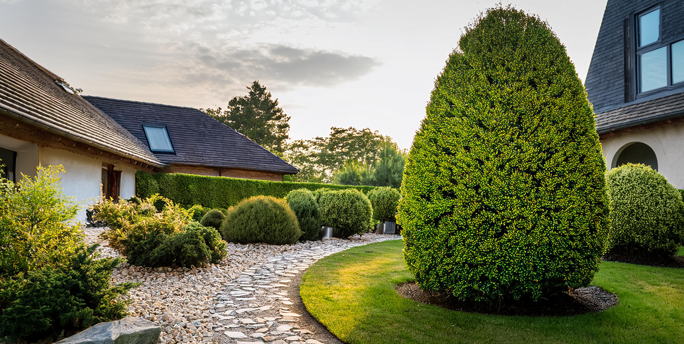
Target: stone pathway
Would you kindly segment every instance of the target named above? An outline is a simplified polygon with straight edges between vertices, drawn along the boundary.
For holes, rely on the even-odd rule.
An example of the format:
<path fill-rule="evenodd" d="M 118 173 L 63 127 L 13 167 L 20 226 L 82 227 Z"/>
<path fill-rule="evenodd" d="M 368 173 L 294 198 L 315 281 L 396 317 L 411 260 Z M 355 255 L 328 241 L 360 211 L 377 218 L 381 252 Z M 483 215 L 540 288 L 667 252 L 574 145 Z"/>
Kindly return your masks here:
<path fill-rule="evenodd" d="M 243 245 L 228 243 L 226 248 L 229 255 L 222 262 L 202 268 L 147 268 L 122 264 L 112 273 L 112 283 L 138 282 L 142 284 L 128 292 L 133 302 L 128 308 L 130 314 L 158 323 L 162 328 L 160 344 L 183 343 L 226 343 L 313 344 L 326 342 L 304 328 L 300 329 L 299 315 L 291 310 L 292 301 L 288 298 L 287 289 L 297 282 L 292 278 L 323 257 L 354 247 L 382 241 L 400 239 L 393 235 L 364 234 L 347 240 L 335 239 L 276 246 L 263 244 Z M 97 237 L 102 229 L 85 228 L 87 243 L 101 242 L 103 256 L 117 256 L 118 252 L 110 248 Z"/>

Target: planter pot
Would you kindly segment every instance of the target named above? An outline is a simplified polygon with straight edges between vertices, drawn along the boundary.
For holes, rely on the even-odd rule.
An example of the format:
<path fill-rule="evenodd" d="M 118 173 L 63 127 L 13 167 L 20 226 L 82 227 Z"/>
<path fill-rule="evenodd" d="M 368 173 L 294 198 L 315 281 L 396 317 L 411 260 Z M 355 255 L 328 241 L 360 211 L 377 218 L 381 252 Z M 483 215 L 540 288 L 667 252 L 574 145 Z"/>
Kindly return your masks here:
<path fill-rule="evenodd" d="M 323 240 L 327 239 L 331 239 L 333 236 L 333 231 L 334 233 L 333 227 L 322 226 L 319 234 L 319 238 Z"/>
<path fill-rule="evenodd" d="M 396 230 L 396 223 L 391 221 L 385 221 L 385 222 L 378 224 L 376 229 L 376 233 L 379 234 L 395 234 Z"/>
<path fill-rule="evenodd" d="M 380 222 L 382 223 L 377 224 L 375 232 L 377 234 L 383 234 L 384 232 L 384 223 Z"/>

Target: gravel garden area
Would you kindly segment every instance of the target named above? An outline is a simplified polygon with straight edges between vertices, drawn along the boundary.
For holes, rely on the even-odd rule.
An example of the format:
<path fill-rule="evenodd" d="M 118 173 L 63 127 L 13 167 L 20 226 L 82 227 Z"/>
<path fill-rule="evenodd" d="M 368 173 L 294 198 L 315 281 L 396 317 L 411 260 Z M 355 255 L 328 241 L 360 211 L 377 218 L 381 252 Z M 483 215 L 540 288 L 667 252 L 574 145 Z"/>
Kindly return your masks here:
<path fill-rule="evenodd" d="M 194 343 L 203 342 L 226 343 L 307 343 L 311 344 L 324 343 L 324 336 L 300 327 L 300 315 L 292 311 L 293 302 L 288 296 L 287 289 L 296 281 L 292 278 L 318 260 L 328 255 L 354 247 L 377 242 L 400 239 L 398 236 L 371 234 L 355 235 L 348 240 L 336 239 L 307 242 L 281 246 L 262 244 L 243 245 L 228 243 L 226 249 L 229 255 L 219 263 L 202 268 L 144 268 L 123 263 L 117 267 L 112 275 L 112 283 L 141 282 L 140 286 L 131 290 L 130 296 L 133 301 L 129 308 L 130 315 L 142 317 L 159 324 L 163 328 L 159 343 Z M 87 244 L 100 243 L 99 252 L 105 257 L 115 257 L 119 254 L 98 237 L 107 228 L 84 228 Z"/>

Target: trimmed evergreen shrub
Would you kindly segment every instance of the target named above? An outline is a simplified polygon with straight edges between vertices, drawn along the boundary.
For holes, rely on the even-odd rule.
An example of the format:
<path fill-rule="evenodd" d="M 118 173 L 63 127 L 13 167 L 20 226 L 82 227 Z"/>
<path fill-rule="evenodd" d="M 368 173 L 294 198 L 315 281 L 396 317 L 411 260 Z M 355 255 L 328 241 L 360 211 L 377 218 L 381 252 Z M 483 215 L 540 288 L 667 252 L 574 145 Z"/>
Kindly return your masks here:
<path fill-rule="evenodd" d="M 257 196 L 244 200 L 235 206 L 228 209 L 228 213 L 224 222 L 221 227 L 220 232 L 224 239 L 229 242 L 245 244 L 249 243 L 286 244 L 294 244 L 302 235 L 295 214 L 284 200 L 266 196 Z"/>
<path fill-rule="evenodd" d="M 219 233 L 214 228 L 202 226 L 197 222 L 193 222 L 184 227 L 182 231 L 170 234 L 158 231 L 149 232 L 141 241 L 132 242 L 128 251 L 128 259 L 131 264 L 135 265 L 152 267 L 177 265 L 183 267 L 197 267 L 204 266 L 210 263 L 216 263 L 226 256 L 225 243 L 221 238 Z"/>
<path fill-rule="evenodd" d="M 649 167 L 641 164 L 628 164 L 609 170 L 606 176 L 611 206 L 611 233 L 609 237 L 609 255 L 632 257 L 639 256 L 667 257 L 675 254 L 684 238 L 684 206 L 681 195 L 675 187 L 668 183 L 665 177 Z"/>
<path fill-rule="evenodd" d="M 201 222 L 201 220 L 206 214 L 208 212 L 212 209 L 208 208 L 207 208 L 200 205 L 194 205 L 188 209 L 191 212 L 192 216 L 192 220 L 195 222 Z"/>
<path fill-rule="evenodd" d="M 321 188 L 327 188 L 333 190 L 356 189 L 366 193 L 376 187 L 370 186 L 354 186 L 314 183 L 283 182 L 193 175 L 185 174 L 149 174 L 139 171 L 136 175 L 136 192 L 138 197 L 145 198 L 158 194 L 186 208 L 198 205 L 215 209 L 226 209 L 237 204 L 241 201 L 250 197 L 263 195 L 284 198 L 292 190 L 304 188 L 314 191 Z"/>
<path fill-rule="evenodd" d="M 321 218 L 317 203 L 312 192 L 307 189 L 298 189 L 288 193 L 286 200 L 289 206 L 296 215 L 302 235 L 299 240 L 318 240 L 321 227 Z"/>
<path fill-rule="evenodd" d="M 320 196 L 319 207 L 323 225 L 333 227 L 335 236 L 346 238 L 356 234 L 360 234 L 365 232 L 372 227 L 373 210 L 370 202 L 366 196 L 361 192 L 357 190 L 326 191 Z"/>
<path fill-rule="evenodd" d="M 208 211 L 201 220 L 200 223 L 204 226 L 215 228 L 217 230 L 219 230 L 221 226 L 225 219 L 226 215 L 222 210 L 217 209 L 213 209 Z"/>
<path fill-rule="evenodd" d="M 398 205 L 401 195 L 399 191 L 390 187 L 382 187 L 369 191 L 368 197 L 372 205 L 373 211 L 373 218 L 378 221 L 382 222 L 387 221 L 394 221 Z"/>
<path fill-rule="evenodd" d="M 537 300 L 543 295 L 589 285 L 605 252 L 609 227 L 609 210 L 605 184 L 605 166 L 594 121 L 594 115 L 581 82 L 562 44 L 544 21 L 516 9 L 497 7 L 489 10 L 468 27 L 435 83 L 423 122 L 415 137 L 405 170 L 398 216 L 403 227 L 404 255 L 409 269 L 423 290 L 447 290 L 460 300 L 479 301 L 496 301 L 526 298 Z"/>
<path fill-rule="evenodd" d="M 90 247 L 79 246 L 74 255 L 60 265 L 54 266 L 47 266 L 6 279 L 0 279 L 0 338 L 5 337 L 11 341 L 23 339 L 31 341 L 44 338 L 51 335 L 56 336 L 63 330 L 71 331 L 84 329 L 98 323 L 122 318 L 127 315 L 126 308 L 130 301 L 122 298 L 135 284 L 125 283 L 110 287 L 110 280 L 113 269 L 120 263 L 121 259 L 106 258 L 98 259 L 99 254 L 95 253 L 97 244 Z"/>

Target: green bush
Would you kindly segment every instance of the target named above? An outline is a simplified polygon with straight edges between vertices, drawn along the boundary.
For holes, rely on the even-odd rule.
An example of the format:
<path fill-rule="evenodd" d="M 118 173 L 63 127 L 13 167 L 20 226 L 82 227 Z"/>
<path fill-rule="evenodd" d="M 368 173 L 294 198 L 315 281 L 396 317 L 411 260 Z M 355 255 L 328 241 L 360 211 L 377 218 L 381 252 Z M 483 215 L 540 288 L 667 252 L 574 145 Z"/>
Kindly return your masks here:
<path fill-rule="evenodd" d="M 220 231 L 225 241 L 244 244 L 250 243 L 285 244 L 293 244 L 300 238 L 301 234 L 296 216 L 284 200 L 266 196 L 256 196 L 243 201 L 237 205 L 228 209 L 228 213 Z"/>
<path fill-rule="evenodd" d="M 383 187 L 372 190 L 368 193 L 368 197 L 372 205 L 373 211 L 373 218 L 378 221 L 382 222 L 387 221 L 394 221 L 398 205 L 401 195 L 399 191 L 393 188 L 387 187 Z"/>
<path fill-rule="evenodd" d="M 184 267 L 197 267 L 204 266 L 210 263 L 216 263 L 226 256 L 225 243 L 221 238 L 219 233 L 214 228 L 202 226 L 198 223 L 194 222 L 188 225 L 181 231 L 170 234 L 158 231 L 149 232 L 141 241 L 132 242 L 129 249 L 128 259 L 131 264 L 150 267 L 178 265 Z"/>
<path fill-rule="evenodd" d="M 357 190 L 343 190 L 339 191 L 329 191 L 324 193 L 320 196 L 319 207 L 323 225 L 333 227 L 335 236 L 347 238 L 353 235 L 365 232 L 372 227 L 372 221 L 373 213 L 371 204 L 368 198 L 361 192 Z"/>
<path fill-rule="evenodd" d="M 201 220 L 200 223 L 204 226 L 215 228 L 217 230 L 219 230 L 221 226 L 225 219 L 226 215 L 222 210 L 217 209 L 213 209 L 208 211 Z"/>
<path fill-rule="evenodd" d="M 200 205 L 194 205 L 188 209 L 192 215 L 192 220 L 195 222 L 200 222 L 202 218 L 206 215 L 206 213 L 210 211 L 212 209 L 204 207 Z"/>
<path fill-rule="evenodd" d="M 116 320 L 127 316 L 126 307 L 130 302 L 122 298 L 135 284 L 125 283 L 110 287 L 110 280 L 113 269 L 120 263 L 121 259 L 104 258 L 100 260 L 95 252 L 97 245 L 87 248 L 79 246 L 75 253 L 63 264 L 56 267 L 48 266 L 19 275 L 10 279 L 0 280 L 0 303 L 5 305 L 0 311 L 0 337 L 7 337 L 10 341 L 42 339 L 47 336 L 57 336 L 63 329 L 68 331 L 84 329 L 100 322 Z"/>
<path fill-rule="evenodd" d="M 562 44 L 544 21 L 516 9 L 498 7 L 487 11 L 468 28 L 437 79 L 426 111 L 427 115 L 415 137 L 404 173 L 398 217 L 403 227 L 404 255 L 409 269 L 423 289 L 448 291 L 458 299 L 489 302 L 523 298 L 537 300 L 544 295 L 589 285 L 605 252 L 610 221 L 604 174 L 605 166 L 591 108 L 582 84 Z"/>
<path fill-rule="evenodd" d="M 606 176 L 609 196 L 612 208 L 611 217 L 611 232 L 609 238 L 609 254 L 614 255 L 631 257 L 638 256 L 656 256 L 665 257 L 675 255 L 684 237 L 684 206 L 681 195 L 678 190 L 668 183 L 664 176 L 645 165 L 627 164 L 609 171 Z"/>
<path fill-rule="evenodd" d="M 190 208 L 194 205 L 201 205 L 205 207 L 225 209 L 238 204 L 242 200 L 255 196 L 272 196 L 278 198 L 283 198 L 292 190 L 304 188 L 313 191 L 322 188 L 328 188 L 332 190 L 342 190 L 351 188 L 366 192 L 373 190 L 373 186 L 351 186 L 317 183 L 282 182 L 192 175 L 186 174 L 148 174 L 144 172 L 136 172 L 136 192 L 138 197 L 145 198 L 158 194 L 186 208 Z"/>
<path fill-rule="evenodd" d="M 289 206 L 296 215 L 302 235 L 300 240 L 318 240 L 321 227 L 321 218 L 317 203 L 312 192 L 307 189 L 292 190 L 287 196 L 286 200 Z"/>

